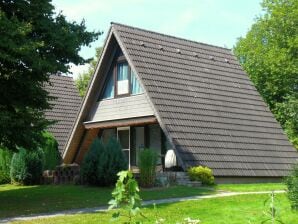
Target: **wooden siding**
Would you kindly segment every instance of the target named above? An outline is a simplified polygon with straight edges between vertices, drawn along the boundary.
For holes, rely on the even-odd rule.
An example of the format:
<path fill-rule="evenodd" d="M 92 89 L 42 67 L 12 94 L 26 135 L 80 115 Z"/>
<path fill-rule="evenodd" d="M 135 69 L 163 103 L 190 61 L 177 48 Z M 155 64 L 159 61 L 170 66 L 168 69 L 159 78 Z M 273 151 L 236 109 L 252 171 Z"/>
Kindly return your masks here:
<path fill-rule="evenodd" d="M 90 114 L 89 118 L 89 122 L 99 122 L 104 121 L 124 119 L 138 117 L 150 116 L 154 115 L 154 113 L 146 98 L 144 94 L 141 94 L 133 96 L 104 100 L 100 101 L 95 104 Z"/>

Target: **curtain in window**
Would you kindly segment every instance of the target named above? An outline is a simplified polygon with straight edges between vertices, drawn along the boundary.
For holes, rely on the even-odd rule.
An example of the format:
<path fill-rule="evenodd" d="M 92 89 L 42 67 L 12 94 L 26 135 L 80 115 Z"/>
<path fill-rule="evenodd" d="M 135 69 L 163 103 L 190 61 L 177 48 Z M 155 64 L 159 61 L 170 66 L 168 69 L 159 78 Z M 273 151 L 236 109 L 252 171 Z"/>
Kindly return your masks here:
<path fill-rule="evenodd" d="M 124 80 L 128 80 L 128 64 L 126 63 L 120 63 L 122 64 L 118 64 L 117 80 L 120 81 Z"/>
<path fill-rule="evenodd" d="M 106 84 L 105 89 L 103 94 L 102 99 L 109 99 L 114 97 L 114 79 L 112 73 L 109 74 L 109 79 L 107 83 Z"/>
<path fill-rule="evenodd" d="M 131 94 L 138 94 L 143 93 L 143 90 L 140 84 L 137 79 L 135 74 L 131 71 Z"/>

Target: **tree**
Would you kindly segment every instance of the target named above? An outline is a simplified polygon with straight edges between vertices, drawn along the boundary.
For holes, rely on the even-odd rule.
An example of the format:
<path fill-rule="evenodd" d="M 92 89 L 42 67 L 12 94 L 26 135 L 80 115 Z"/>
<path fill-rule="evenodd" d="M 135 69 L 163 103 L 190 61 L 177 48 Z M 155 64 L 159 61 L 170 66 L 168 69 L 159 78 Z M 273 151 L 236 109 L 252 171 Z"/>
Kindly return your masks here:
<path fill-rule="evenodd" d="M 92 61 L 90 62 L 88 70 L 86 72 L 79 74 L 75 82 L 80 94 L 82 97 L 85 96 L 90 80 L 94 73 L 96 68 L 97 62 L 100 56 L 102 51 L 102 47 L 98 47 L 97 49 L 96 47 L 96 54 Z"/>
<path fill-rule="evenodd" d="M 101 32 L 90 32 L 86 31 L 85 23 L 68 22 L 64 16 L 60 13 L 56 14 L 54 8 L 50 0 L 42 0 L 38 1 L 28 0 L 4 0 L 0 2 L 0 110 L 0 146 L 16 151 L 17 147 L 23 147 L 28 149 L 35 148 L 42 140 L 42 132 L 51 123 L 44 118 L 44 110 L 50 108 L 48 101 L 51 98 L 43 87 L 45 83 L 49 81 L 49 74 L 67 73 L 69 69 L 69 63 L 82 64 L 87 61 L 78 54 L 82 45 L 88 45 L 95 40 Z"/>
<path fill-rule="evenodd" d="M 298 1 L 294 0 L 264 0 L 262 6 L 265 13 L 257 18 L 245 37 L 239 39 L 234 49 L 235 53 L 243 67 L 268 105 L 278 121 L 279 121 L 287 134 L 291 142 L 298 148 L 298 124 L 297 120 L 298 114 L 298 33 Z"/>

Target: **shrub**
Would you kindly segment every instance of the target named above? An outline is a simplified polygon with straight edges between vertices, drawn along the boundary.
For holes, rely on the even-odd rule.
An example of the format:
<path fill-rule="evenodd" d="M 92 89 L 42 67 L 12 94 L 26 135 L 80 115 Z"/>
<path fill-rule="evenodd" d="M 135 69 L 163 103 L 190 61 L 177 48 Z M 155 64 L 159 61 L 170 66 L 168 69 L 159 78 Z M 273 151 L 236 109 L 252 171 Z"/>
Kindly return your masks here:
<path fill-rule="evenodd" d="M 0 149 L 0 184 L 10 183 L 10 166 L 12 155 L 13 154 L 9 151 L 5 149 Z"/>
<path fill-rule="evenodd" d="M 99 166 L 99 170 L 103 175 L 103 181 L 105 186 L 110 186 L 115 184 L 117 180 L 117 174 L 121 171 L 127 169 L 128 165 L 120 144 L 115 137 L 111 137 L 108 142 L 105 146 L 105 150 L 106 156 L 104 159 L 104 161 L 100 161 Z"/>
<path fill-rule="evenodd" d="M 42 148 L 44 155 L 44 170 L 53 170 L 55 169 L 57 165 L 59 165 L 61 161 L 61 157 L 58 148 L 58 144 L 53 135 L 47 132 L 46 131 L 43 135 L 44 139 L 44 144 L 43 142 Z"/>
<path fill-rule="evenodd" d="M 290 174 L 285 180 L 286 186 L 287 184 L 288 192 L 288 197 L 290 201 L 292 209 L 297 210 L 298 210 L 298 164 L 296 164 Z"/>
<path fill-rule="evenodd" d="M 212 171 L 212 170 L 207 167 L 199 166 L 195 166 L 197 167 L 192 167 L 187 170 L 189 171 L 187 171 L 191 181 L 200 181 L 205 185 L 210 185 L 214 184 L 214 177 Z"/>
<path fill-rule="evenodd" d="M 100 185 L 101 176 L 98 173 L 98 165 L 101 158 L 103 154 L 104 148 L 104 147 L 100 139 L 96 138 L 92 143 L 88 151 L 84 157 L 81 167 L 80 172 L 81 178 L 83 182 L 92 185 Z"/>
<path fill-rule="evenodd" d="M 140 179 L 140 185 L 143 187 L 150 187 L 154 186 L 156 175 L 156 171 L 155 171 L 157 163 L 157 153 L 153 150 L 149 149 L 145 149 L 141 151 L 139 155 L 139 161 Z"/>
<path fill-rule="evenodd" d="M 110 186 L 116 183 L 117 179 L 117 173 L 122 170 L 127 168 L 127 163 L 119 142 L 114 138 L 109 139 L 107 145 L 103 145 L 100 139 L 96 138 L 91 145 L 91 146 L 85 156 L 81 166 L 81 172 L 80 174 L 83 182 L 91 185 L 106 186 Z"/>
<path fill-rule="evenodd" d="M 42 176 L 43 164 L 43 153 L 41 150 L 31 151 L 26 150 L 22 148 L 20 148 L 18 153 L 16 153 L 13 155 L 11 163 L 10 176 L 13 183 L 24 184 L 24 185 L 37 184 L 40 182 L 41 174 Z"/>

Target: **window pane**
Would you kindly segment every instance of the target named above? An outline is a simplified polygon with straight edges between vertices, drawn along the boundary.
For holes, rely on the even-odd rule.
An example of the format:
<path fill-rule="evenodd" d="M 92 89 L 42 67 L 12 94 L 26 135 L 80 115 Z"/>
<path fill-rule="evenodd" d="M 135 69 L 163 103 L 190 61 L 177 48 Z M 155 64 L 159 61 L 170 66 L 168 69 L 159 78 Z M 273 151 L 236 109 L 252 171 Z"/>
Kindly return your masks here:
<path fill-rule="evenodd" d="M 113 98 L 114 96 L 114 79 L 111 71 L 108 78 L 109 78 L 109 79 L 107 83 L 106 84 L 102 98 L 102 99 L 106 99 Z"/>
<path fill-rule="evenodd" d="M 128 64 L 126 63 L 122 63 L 117 65 L 117 94 L 119 95 L 123 94 L 127 94 L 129 92 L 128 83 Z"/>
<path fill-rule="evenodd" d="M 131 141 L 132 139 L 130 150 L 130 159 L 131 165 L 138 165 L 138 160 L 139 152 L 143 149 L 145 148 L 145 140 L 144 131 L 144 127 L 131 127 L 131 134 L 132 136 Z"/>
<path fill-rule="evenodd" d="M 138 94 L 143 93 L 143 90 L 139 82 L 136 77 L 136 76 L 132 71 L 131 74 L 131 94 Z"/>
<path fill-rule="evenodd" d="M 118 81 L 127 80 L 128 80 L 128 64 L 126 63 L 122 63 L 118 64 L 117 72 L 118 70 L 117 79 Z"/>
<path fill-rule="evenodd" d="M 129 149 L 129 130 L 118 130 L 118 139 L 123 150 L 124 149 Z"/>

